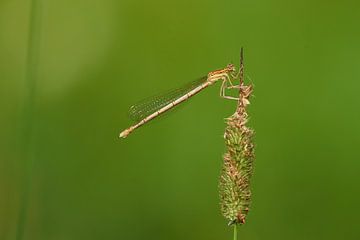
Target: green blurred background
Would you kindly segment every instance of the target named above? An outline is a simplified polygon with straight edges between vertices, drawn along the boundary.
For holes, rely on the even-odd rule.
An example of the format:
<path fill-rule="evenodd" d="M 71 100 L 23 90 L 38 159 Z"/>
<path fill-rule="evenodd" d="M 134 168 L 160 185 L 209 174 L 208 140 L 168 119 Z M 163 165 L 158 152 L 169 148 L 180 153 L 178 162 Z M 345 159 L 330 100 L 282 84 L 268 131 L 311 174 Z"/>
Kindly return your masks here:
<path fill-rule="evenodd" d="M 143 127 L 124 140 L 117 138 L 119 132 L 131 124 L 127 116 L 128 107 L 142 98 L 176 87 L 232 62 L 238 63 L 240 46 L 244 46 L 246 73 L 255 87 L 250 110 L 250 126 L 256 130 L 256 164 L 252 183 L 253 204 L 246 223 L 239 231 L 239 239 L 360 239 L 360 187 L 359 125 L 360 53 L 359 3 L 355 1 L 216 1 L 114 0 L 94 1 L 76 0 L 42 1 L 41 28 L 37 78 L 33 103 L 29 103 L 26 79 L 26 58 L 29 27 L 30 0 L 0 0 L 0 240 L 13 240 L 19 232 L 19 216 L 25 200 L 24 239 L 56 240 L 89 239 L 232 239 L 232 230 L 220 214 L 218 194 L 218 180 L 222 163 L 224 119 L 234 111 L 236 103 L 218 98 L 219 85 L 211 87 L 174 112 Z M 34 111 L 26 115 L 29 108 Z"/>

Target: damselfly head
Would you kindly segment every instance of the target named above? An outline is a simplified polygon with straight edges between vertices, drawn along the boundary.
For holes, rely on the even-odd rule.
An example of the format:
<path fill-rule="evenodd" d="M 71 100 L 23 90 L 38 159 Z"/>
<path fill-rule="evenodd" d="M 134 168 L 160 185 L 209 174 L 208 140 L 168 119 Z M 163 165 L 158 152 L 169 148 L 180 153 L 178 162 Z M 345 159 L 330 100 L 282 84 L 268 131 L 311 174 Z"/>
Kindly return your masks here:
<path fill-rule="evenodd" d="M 226 68 L 228 72 L 234 72 L 236 70 L 234 64 L 230 63 L 231 64 L 228 64 Z"/>

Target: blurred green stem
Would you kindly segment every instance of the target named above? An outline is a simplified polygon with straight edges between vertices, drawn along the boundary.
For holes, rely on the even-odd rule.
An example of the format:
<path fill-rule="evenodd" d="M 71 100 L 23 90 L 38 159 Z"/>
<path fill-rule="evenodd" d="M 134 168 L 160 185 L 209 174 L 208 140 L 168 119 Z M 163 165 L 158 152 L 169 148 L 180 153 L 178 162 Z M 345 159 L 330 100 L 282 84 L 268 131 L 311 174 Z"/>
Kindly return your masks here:
<path fill-rule="evenodd" d="M 234 235 L 233 240 L 237 240 L 237 224 L 234 224 Z"/>
<path fill-rule="evenodd" d="M 19 212 L 16 229 L 16 240 L 23 240 L 24 235 L 29 203 L 29 194 L 31 189 L 32 171 L 34 160 L 33 134 L 34 122 L 34 109 L 36 84 L 40 41 L 41 15 L 41 0 L 31 0 L 30 15 L 27 46 L 26 67 L 24 90 L 23 111 L 20 122 L 21 141 L 22 159 L 25 170 L 22 182 L 22 187 Z"/>

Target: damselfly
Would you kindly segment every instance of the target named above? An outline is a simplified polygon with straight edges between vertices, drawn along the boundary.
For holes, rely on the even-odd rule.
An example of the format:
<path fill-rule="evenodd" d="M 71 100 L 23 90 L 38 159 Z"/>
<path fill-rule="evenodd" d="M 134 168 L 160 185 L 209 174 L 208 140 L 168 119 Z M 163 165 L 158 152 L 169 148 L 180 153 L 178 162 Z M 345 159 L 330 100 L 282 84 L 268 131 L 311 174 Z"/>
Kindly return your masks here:
<path fill-rule="evenodd" d="M 146 99 L 130 107 L 130 117 L 138 123 L 126 129 L 120 133 L 119 137 L 125 138 L 134 130 L 160 115 L 161 114 L 171 109 L 177 105 L 185 101 L 201 91 L 202 90 L 218 81 L 223 81 L 220 90 L 220 96 L 224 98 L 229 99 L 238 100 L 238 98 L 233 97 L 225 95 L 225 90 L 233 88 L 239 88 L 239 85 L 233 85 L 232 79 L 236 79 L 240 73 L 241 68 L 238 73 L 235 73 L 236 70 L 234 64 L 228 64 L 225 68 L 209 72 L 206 77 L 204 77 L 181 88 L 171 91 L 164 95 L 156 96 Z"/>

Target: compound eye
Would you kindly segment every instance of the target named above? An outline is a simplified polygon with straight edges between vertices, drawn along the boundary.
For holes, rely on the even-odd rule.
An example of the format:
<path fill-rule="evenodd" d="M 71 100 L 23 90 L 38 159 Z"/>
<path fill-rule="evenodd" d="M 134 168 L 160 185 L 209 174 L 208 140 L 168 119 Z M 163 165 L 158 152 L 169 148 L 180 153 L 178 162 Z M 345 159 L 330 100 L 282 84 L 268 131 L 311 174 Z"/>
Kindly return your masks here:
<path fill-rule="evenodd" d="M 227 68 L 231 71 L 234 71 L 235 69 L 233 64 L 228 64 Z"/>

